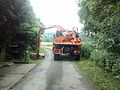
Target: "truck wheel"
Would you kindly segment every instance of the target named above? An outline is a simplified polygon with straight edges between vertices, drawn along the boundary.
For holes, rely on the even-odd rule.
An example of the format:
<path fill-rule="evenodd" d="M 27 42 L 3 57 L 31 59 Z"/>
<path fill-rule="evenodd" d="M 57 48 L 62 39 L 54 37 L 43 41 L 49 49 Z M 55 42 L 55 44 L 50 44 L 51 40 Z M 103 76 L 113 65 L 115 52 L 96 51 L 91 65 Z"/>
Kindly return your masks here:
<path fill-rule="evenodd" d="M 54 60 L 59 60 L 60 55 L 56 54 L 54 54 Z"/>
<path fill-rule="evenodd" d="M 75 58 L 75 60 L 79 61 L 80 59 L 80 55 L 76 55 Z"/>

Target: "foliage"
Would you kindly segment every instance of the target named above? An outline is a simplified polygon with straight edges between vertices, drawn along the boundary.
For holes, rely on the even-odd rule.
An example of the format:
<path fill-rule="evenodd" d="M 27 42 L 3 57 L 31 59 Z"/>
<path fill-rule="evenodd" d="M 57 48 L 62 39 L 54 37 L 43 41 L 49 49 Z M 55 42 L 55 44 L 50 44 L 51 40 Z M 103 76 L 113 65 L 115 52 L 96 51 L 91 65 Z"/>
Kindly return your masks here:
<path fill-rule="evenodd" d="M 92 62 L 89 60 L 87 60 L 83 58 L 80 58 L 82 59 L 78 62 L 76 62 L 74 63 L 78 66 L 79 70 L 84 72 L 84 74 L 86 74 L 93 82 L 96 86 L 96 90 L 119 90 L 120 88 L 120 81 L 118 77 L 114 77 L 112 74 L 112 73 L 109 72 L 109 73 L 99 67 L 93 62 Z"/>
<path fill-rule="evenodd" d="M 85 36 L 87 35 L 83 32 L 79 32 L 81 33 L 78 33 L 80 39 L 85 42 L 91 41 L 91 37 Z"/>
<path fill-rule="evenodd" d="M 19 54 L 22 54 L 26 52 L 26 50 L 32 49 L 30 50 L 35 50 L 36 44 L 36 38 L 38 27 L 40 24 L 40 20 L 39 20 L 36 18 L 30 3 L 28 0 L 0 0 L 0 12 L 1 10 L 0 19 L 0 52 L 1 56 L 6 56 L 6 52 L 7 54 L 7 56 L 11 56 L 11 54 L 13 54 L 12 56 L 16 56 L 16 58 L 18 58 L 22 55 Z M 3 59 L 5 58 L 3 57 L 2 57 Z M 13 58 L 15 57 L 11 57 Z"/>
<path fill-rule="evenodd" d="M 83 44 L 81 48 L 81 57 L 84 58 L 89 58 L 93 49 L 93 44 L 89 42 L 85 43 L 83 41 Z"/>
<path fill-rule="evenodd" d="M 99 47 L 100 48 L 105 49 L 110 52 L 118 53 L 120 54 L 119 50 L 120 48 L 120 19 L 119 15 L 120 17 L 120 1 L 118 0 L 108 0 L 110 1 L 106 0 L 107 1 L 103 0 L 82 0 L 81 5 L 80 3 L 81 8 L 78 13 L 79 16 L 81 21 L 85 26 L 84 31 L 89 34 L 91 33 L 96 34 L 96 36 L 97 40 L 96 38 L 97 43 L 96 43 Z"/>
<path fill-rule="evenodd" d="M 120 55 L 115 54 L 113 53 L 109 53 L 105 51 L 101 50 L 96 50 L 98 49 L 94 50 L 91 54 L 91 58 L 95 63 L 108 71 L 110 71 L 116 76 L 120 74 Z"/>
<path fill-rule="evenodd" d="M 83 23 L 85 27 L 84 26 L 84 31 L 89 37 L 90 35 L 90 34 L 94 37 L 93 39 L 95 42 L 96 49 L 92 52 L 91 56 L 92 60 L 93 60 L 100 66 L 101 66 L 106 69 L 113 72 L 113 74 L 117 75 L 120 74 L 120 50 L 119 52 L 120 48 L 120 0 L 87 0 L 83 0 L 79 3 L 80 9 L 78 12 L 78 14 L 80 18 L 81 23 Z"/>

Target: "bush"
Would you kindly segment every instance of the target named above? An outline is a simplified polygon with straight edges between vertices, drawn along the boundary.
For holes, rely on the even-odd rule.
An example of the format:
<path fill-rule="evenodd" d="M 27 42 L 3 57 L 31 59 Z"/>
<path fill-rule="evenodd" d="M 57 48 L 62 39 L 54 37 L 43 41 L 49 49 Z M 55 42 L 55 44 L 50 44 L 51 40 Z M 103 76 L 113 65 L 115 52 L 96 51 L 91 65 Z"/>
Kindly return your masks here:
<path fill-rule="evenodd" d="M 93 45 L 90 43 L 83 43 L 82 47 L 81 48 L 81 57 L 85 58 L 89 58 L 91 54 L 91 52 L 93 49 Z"/>
<path fill-rule="evenodd" d="M 95 62 L 95 63 L 108 71 L 110 71 L 115 75 L 119 75 L 120 73 L 120 56 L 116 54 L 111 53 L 107 53 L 109 52 L 102 50 L 98 50 L 96 49 L 92 51 L 91 56 L 91 60 Z"/>
<path fill-rule="evenodd" d="M 105 52 L 107 51 L 99 50 L 96 49 L 92 51 L 91 54 L 91 60 L 92 60 L 100 66 L 105 67 L 105 63 L 106 57 L 108 53 Z"/>

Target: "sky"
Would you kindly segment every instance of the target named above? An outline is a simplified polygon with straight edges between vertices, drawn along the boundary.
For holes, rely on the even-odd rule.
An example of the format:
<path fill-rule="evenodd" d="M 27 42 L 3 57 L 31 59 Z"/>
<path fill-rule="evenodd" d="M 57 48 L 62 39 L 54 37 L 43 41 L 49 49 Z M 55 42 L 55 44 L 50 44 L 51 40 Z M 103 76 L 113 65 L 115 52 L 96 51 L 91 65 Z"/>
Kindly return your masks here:
<path fill-rule="evenodd" d="M 77 14 L 78 11 L 77 0 L 30 0 L 31 4 L 33 7 L 33 9 L 37 17 L 40 18 L 43 23 L 46 27 L 48 27 L 52 25 L 60 25 L 65 28 L 65 29 L 70 30 L 74 27 L 78 27 L 80 31 L 80 29 L 84 26 L 81 24 L 80 24 L 78 15 Z M 51 32 L 55 30 L 56 29 L 50 29 L 45 31 L 50 32 Z"/>

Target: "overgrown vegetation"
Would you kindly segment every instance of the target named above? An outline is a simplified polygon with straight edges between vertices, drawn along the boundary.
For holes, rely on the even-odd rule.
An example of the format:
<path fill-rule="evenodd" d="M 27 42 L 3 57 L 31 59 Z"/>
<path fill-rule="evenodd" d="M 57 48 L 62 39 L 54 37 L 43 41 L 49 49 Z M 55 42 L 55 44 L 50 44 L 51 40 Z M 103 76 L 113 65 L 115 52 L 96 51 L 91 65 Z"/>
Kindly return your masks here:
<path fill-rule="evenodd" d="M 81 48 L 81 57 L 84 58 L 88 59 L 90 56 L 93 49 L 93 45 L 89 42 L 84 43 L 83 41 L 83 44 Z"/>
<path fill-rule="evenodd" d="M 82 58 L 81 59 L 79 62 L 77 60 L 76 64 L 79 68 L 79 69 L 83 71 L 85 75 L 86 74 L 93 82 L 93 84 L 94 82 L 96 86 L 96 90 L 120 90 L 120 77 L 116 77 L 112 75 L 113 74 L 109 72 L 109 73 L 99 67 L 93 62 L 91 62 L 88 58 L 87 60 Z"/>
<path fill-rule="evenodd" d="M 120 1 L 118 0 L 81 0 L 79 4 L 80 9 L 78 13 L 81 23 L 85 24 L 84 25 L 84 30 L 83 30 L 86 35 L 91 38 L 91 41 L 88 41 L 91 43 L 88 43 L 84 42 L 81 51 L 81 56 L 84 58 L 88 58 L 88 60 L 86 60 L 84 59 L 79 62 L 76 63 L 80 70 L 84 71 L 96 85 L 97 86 L 97 90 L 119 90 L 120 88 L 120 46 Z"/>
<path fill-rule="evenodd" d="M 29 58 L 29 59 L 28 63 L 31 64 L 40 64 L 41 60 L 42 59 L 33 59 L 33 60 Z M 41 46 L 40 51 L 41 54 L 46 54 L 46 52 L 44 46 Z"/>
<path fill-rule="evenodd" d="M 112 74 L 116 76 L 119 75 L 120 75 L 120 55 L 112 53 L 108 53 L 107 51 L 99 50 L 95 49 L 97 50 L 94 50 L 91 54 L 91 60 L 93 60 L 96 64 L 100 66 L 104 69 L 106 69 L 109 73 L 109 71 L 113 73 Z"/>
<path fill-rule="evenodd" d="M 92 37 L 92 41 L 94 41 L 93 46 L 94 47 L 92 51 L 92 53 L 89 49 L 90 45 L 86 46 L 83 45 L 83 51 L 81 52 L 87 51 L 86 57 L 90 56 L 92 61 L 96 62 L 95 63 L 108 71 L 109 71 L 116 76 L 120 75 L 120 1 L 118 0 L 83 0 L 79 3 L 80 9 L 78 13 L 79 16 L 81 21 L 84 25 L 84 32 L 88 35 L 86 36 Z M 91 56 L 90 54 L 91 52 Z"/>
<path fill-rule="evenodd" d="M 40 20 L 36 18 L 35 14 L 34 13 L 30 3 L 29 0 L 0 0 L 0 61 L 2 61 L 6 59 L 21 59 L 21 56 L 24 60 L 25 58 L 25 54 L 29 51 L 31 50 L 34 51 L 36 46 L 36 37 L 38 28 L 40 24 Z"/>

